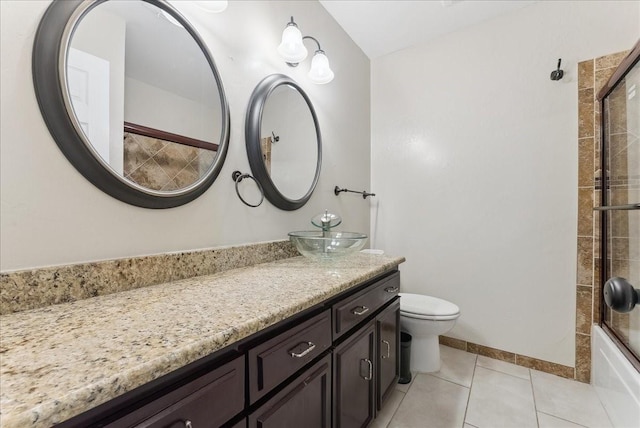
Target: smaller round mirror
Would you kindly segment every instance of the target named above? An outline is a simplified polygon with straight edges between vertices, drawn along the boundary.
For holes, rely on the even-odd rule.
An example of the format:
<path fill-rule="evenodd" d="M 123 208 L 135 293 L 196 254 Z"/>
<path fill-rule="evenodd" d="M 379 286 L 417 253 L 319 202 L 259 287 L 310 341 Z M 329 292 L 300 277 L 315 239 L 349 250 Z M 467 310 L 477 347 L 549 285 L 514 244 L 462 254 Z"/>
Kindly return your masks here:
<path fill-rule="evenodd" d="M 310 198 L 318 181 L 321 164 L 321 137 L 316 114 L 310 99 L 301 87 L 288 76 L 277 74 L 269 76 L 259 83 L 251 95 L 246 121 L 246 143 L 249 160 L 253 174 L 260 182 L 269 201 L 278 208 L 285 210 L 294 210 L 303 206 Z"/>

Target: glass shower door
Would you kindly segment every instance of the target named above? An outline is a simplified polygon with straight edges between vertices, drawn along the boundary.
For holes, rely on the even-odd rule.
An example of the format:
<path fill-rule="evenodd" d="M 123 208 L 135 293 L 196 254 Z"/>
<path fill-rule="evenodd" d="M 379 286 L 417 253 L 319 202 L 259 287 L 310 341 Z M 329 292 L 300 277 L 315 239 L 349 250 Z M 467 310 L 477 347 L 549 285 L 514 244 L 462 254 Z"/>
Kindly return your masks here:
<path fill-rule="evenodd" d="M 640 358 L 640 302 L 632 309 L 639 296 L 636 288 L 640 288 L 640 64 L 637 57 L 628 61 L 626 66 L 602 100 L 602 157 L 604 174 L 601 211 L 602 211 L 601 247 L 601 278 L 603 289 L 603 296 L 607 304 L 603 304 L 602 322 L 626 349 L 629 356 L 634 357 L 637 363 Z M 622 305 L 620 299 L 627 300 L 627 306 Z"/>

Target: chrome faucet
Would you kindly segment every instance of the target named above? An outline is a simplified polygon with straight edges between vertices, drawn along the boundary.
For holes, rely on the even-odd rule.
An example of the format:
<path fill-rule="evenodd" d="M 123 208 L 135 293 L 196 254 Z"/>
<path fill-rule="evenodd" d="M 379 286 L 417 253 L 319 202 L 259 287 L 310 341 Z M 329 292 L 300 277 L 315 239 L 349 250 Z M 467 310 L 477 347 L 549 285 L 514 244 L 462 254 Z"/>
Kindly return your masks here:
<path fill-rule="evenodd" d="M 330 232 L 331 228 L 338 226 L 342 221 L 341 217 L 335 214 L 329 213 L 327 209 L 325 212 L 315 216 L 311 219 L 311 223 L 315 226 L 321 228 L 323 232 L 323 237 L 330 237 Z"/>

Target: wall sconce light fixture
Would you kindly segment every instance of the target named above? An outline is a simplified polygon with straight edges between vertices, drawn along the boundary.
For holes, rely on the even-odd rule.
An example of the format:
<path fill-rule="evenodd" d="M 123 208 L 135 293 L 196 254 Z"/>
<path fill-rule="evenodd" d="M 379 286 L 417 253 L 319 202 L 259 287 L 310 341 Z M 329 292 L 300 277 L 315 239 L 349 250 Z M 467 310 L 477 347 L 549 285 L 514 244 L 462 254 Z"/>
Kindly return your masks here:
<path fill-rule="evenodd" d="M 314 54 L 308 76 L 313 83 L 320 84 L 325 84 L 331 82 L 335 76 L 329 65 L 329 61 L 316 38 L 309 36 L 303 36 L 292 16 L 290 21 L 283 32 L 281 44 L 277 48 L 278 52 L 285 60 L 289 66 L 295 67 L 307 57 L 308 52 L 303 43 L 303 39 L 312 39 L 317 45 L 317 49 Z"/>

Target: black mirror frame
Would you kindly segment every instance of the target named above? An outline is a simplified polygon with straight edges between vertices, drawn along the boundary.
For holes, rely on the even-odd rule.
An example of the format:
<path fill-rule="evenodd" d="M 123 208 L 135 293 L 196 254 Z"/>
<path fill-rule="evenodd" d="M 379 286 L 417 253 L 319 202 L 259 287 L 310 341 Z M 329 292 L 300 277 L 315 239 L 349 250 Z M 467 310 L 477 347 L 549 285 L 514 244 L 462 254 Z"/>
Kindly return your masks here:
<path fill-rule="evenodd" d="M 262 186 L 266 197 L 275 207 L 288 211 L 295 210 L 305 205 L 310 198 L 318 182 L 322 163 L 322 141 L 319 124 L 315 110 L 307 94 L 295 81 L 288 76 L 281 74 L 274 74 L 266 77 L 255 88 L 250 99 L 245 122 L 245 135 L 247 152 L 250 165 L 253 174 Z M 278 189 L 271 178 L 264 163 L 261 146 L 261 125 L 264 107 L 269 96 L 280 85 L 287 85 L 297 90 L 304 99 L 309 108 L 314 122 L 317 137 L 318 159 L 316 165 L 316 170 L 312 184 L 306 194 L 301 199 L 291 199 L 282 194 Z"/>
<path fill-rule="evenodd" d="M 228 102 L 222 85 L 222 81 L 211 55 L 203 41 L 189 22 L 174 8 L 164 0 L 142 0 L 164 10 L 176 19 L 194 39 L 201 49 L 211 67 L 220 94 L 223 123 L 218 152 L 212 165 L 204 177 L 192 185 L 180 190 L 168 192 L 159 192 L 139 186 L 115 174 L 103 161 L 98 159 L 79 134 L 72 118 L 75 114 L 68 110 L 62 86 L 66 61 L 64 59 L 73 31 L 83 16 L 94 7 L 108 0 L 96 0 L 91 3 L 81 0 L 55 0 L 45 12 L 36 32 L 32 57 L 32 70 L 34 87 L 38 103 L 45 122 L 57 145 L 73 166 L 87 179 L 102 191 L 123 202 L 145 208 L 160 209 L 176 207 L 192 201 L 204 193 L 215 180 L 221 170 L 228 151 L 230 120 Z"/>

